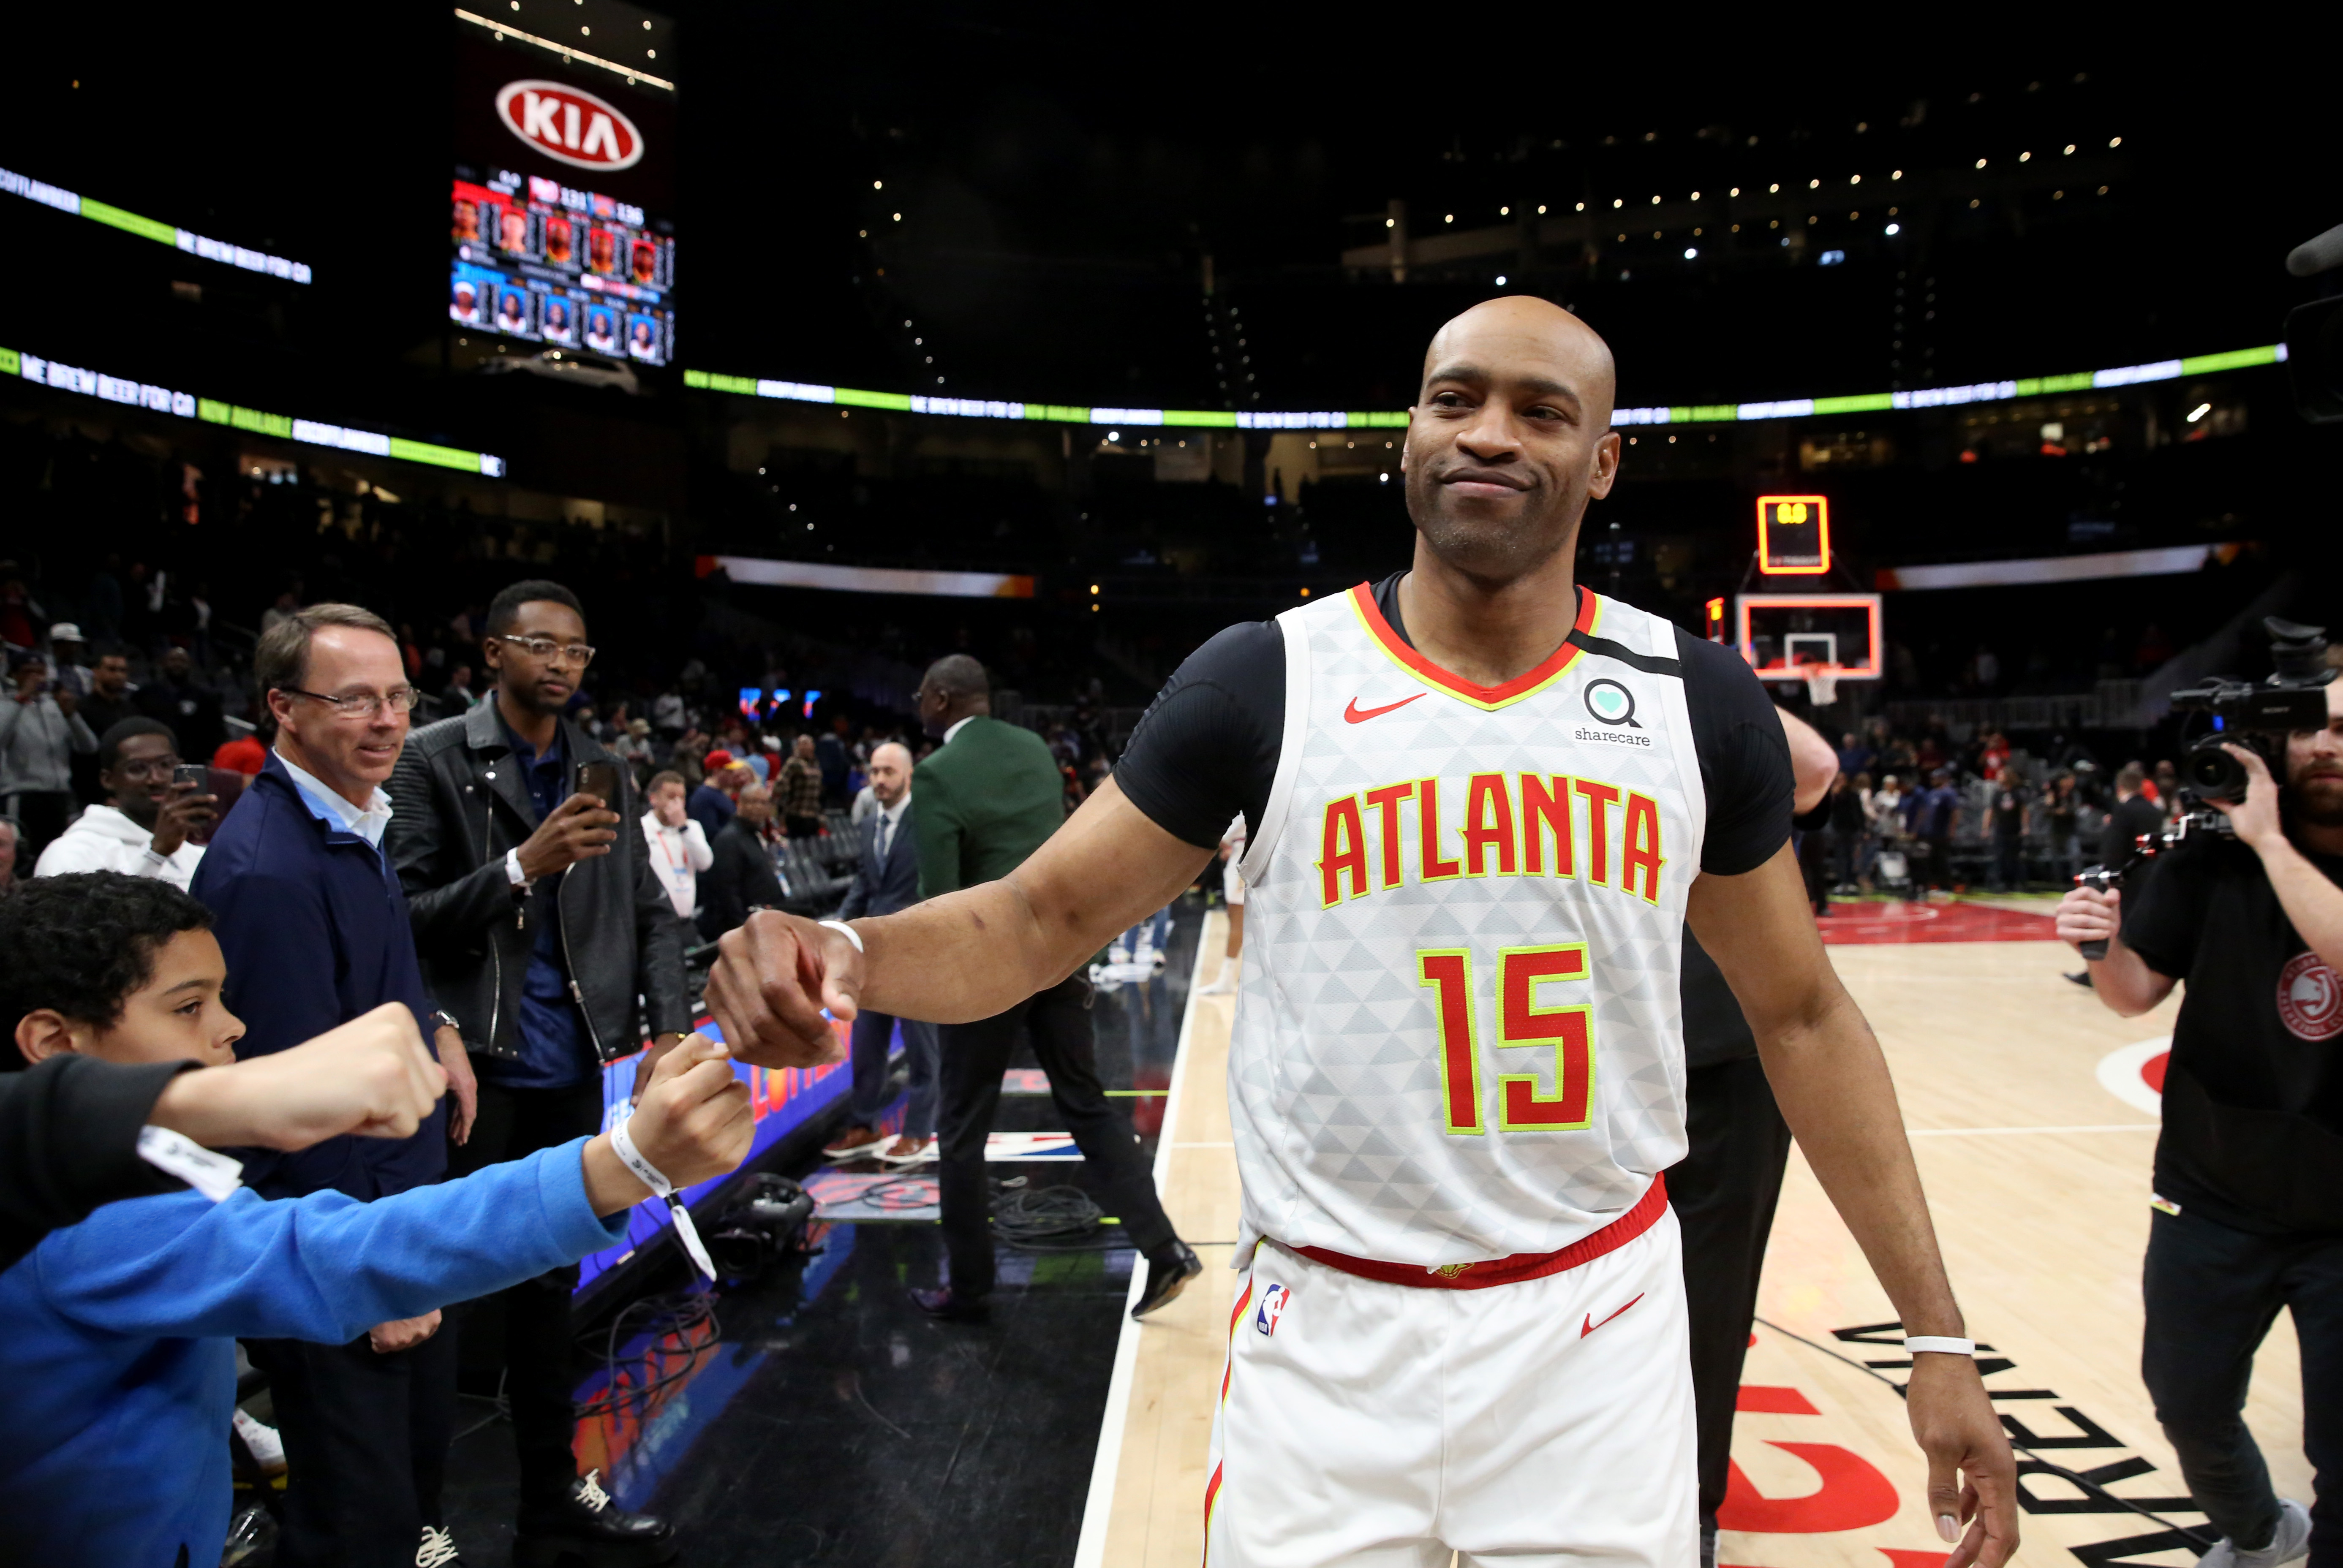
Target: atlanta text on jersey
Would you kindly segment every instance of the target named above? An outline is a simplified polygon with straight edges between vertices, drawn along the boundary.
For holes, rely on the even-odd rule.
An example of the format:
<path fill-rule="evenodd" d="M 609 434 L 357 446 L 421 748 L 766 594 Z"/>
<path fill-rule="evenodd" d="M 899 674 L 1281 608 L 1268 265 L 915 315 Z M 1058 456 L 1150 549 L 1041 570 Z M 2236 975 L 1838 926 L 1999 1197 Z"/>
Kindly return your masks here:
<path fill-rule="evenodd" d="M 1463 802 L 1459 817 L 1443 819 L 1443 780 L 1433 778 L 1386 785 L 1329 799 L 1322 808 L 1322 906 L 1402 886 L 1409 879 L 1426 882 L 1489 876 L 1543 876 L 1615 888 L 1656 904 L 1664 865 L 1660 809 L 1653 798 L 1590 778 L 1490 772 L 1471 775 L 1460 791 L 1450 779 L 1448 799 Z M 1413 803 L 1416 832 L 1404 832 L 1403 809 Z"/>

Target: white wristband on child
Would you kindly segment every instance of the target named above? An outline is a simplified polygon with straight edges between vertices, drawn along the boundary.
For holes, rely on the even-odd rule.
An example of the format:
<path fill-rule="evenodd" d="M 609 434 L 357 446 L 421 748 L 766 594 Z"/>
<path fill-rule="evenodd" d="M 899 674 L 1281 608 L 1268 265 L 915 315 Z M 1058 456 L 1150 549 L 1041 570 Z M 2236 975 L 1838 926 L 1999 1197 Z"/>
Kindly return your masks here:
<path fill-rule="evenodd" d="M 718 1273 L 685 1204 L 675 1194 L 674 1183 L 642 1154 L 631 1137 L 628 1121 L 620 1120 L 610 1128 L 612 1148 L 625 1165 L 656 1194 L 666 1200 L 679 1238 L 693 1263 L 712 1282 Z"/>
<path fill-rule="evenodd" d="M 216 1202 L 223 1201 L 240 1186 L 241 1162 L 196 1144 L 178 1132 L 148 1123 L 140 1129 L 135 1150 L 142 1161 L 184 1181 Z"/>
<path fill-rule="evenodd" d="M 862 940 L 857 932 L 844 921 L 830 920 L 817 922 L 820 926 L 837 930 L 846 937 L 860 954 L 866 950 Z"/>
<path fill-rule="evenodd" d="M 1906 1336 L 1904 1345 L 1908 1352 L 1936 1352 L 1974 1357 L 1976 1350 L 1976 1342 L 1971 1339 L 1944 1336 Z"/>

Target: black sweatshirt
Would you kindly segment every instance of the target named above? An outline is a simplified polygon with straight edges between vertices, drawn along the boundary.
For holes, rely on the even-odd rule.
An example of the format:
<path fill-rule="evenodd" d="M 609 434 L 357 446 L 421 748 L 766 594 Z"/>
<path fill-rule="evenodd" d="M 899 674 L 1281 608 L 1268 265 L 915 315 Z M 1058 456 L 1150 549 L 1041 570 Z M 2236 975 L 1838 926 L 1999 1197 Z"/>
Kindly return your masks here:
<path fill-rule="evenodd" d="M 0 1072 L 0 1270 L 11 1266 L 52 1230 L 77 1223 L 104 1202 L 173 1190 L 181 1184 L 143 1161 L 135 1151 L 138 1133 L 171 1077 L 197 1064 L 181 1061 L 126 1067 L 65 1052 L 19 1072 Z"/>

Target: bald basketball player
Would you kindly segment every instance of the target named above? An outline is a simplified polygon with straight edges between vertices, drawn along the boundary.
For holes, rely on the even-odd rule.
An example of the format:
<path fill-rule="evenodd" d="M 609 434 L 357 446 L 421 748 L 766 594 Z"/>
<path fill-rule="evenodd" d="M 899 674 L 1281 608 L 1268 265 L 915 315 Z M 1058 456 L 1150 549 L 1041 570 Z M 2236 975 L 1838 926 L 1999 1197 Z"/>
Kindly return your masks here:
<path fill-rule="evenodd" d="M 813 1065 L 836 1054 L 821 1008 L 955 1021 L 989 1016 L 1066 977 L 1110 938 L 1191 884 L 1236 812 L 1248 821 L 1249 946 L 1229 1063 L 1232 1121 L 1244 1191 L 1239 1287 L 1206 1501 L 1206 1561 L 1229 1565 L 1558 1563 L 1588 1558 L 1689 1568 L 1697 1559 L 1694 1422 L 1678 1236 L 1659 1176 L 1686 1148 L 1677 966 L 1687 920 L 1745 1009 L 1784 1115 L 1912 1337 L 1907 1406 L 1949 1568 L 1998 1568 L 2017 1544 L 2013 1459 L 1969 1352 L 1880 1050 L 1825 958 L 1787 839 L 1792 778 L 1775 711 L 1738 656 L 1574 583 L 1574 548 L 1587 503 L 1610 492 L 1620 459 L 1610 351 L 1583 322 L 1541 299 L 1490 300 L 1448 323 L 1431 344 L 1402 462 L 1417 538 L 1409 571 L 1215 637 L 1184 663 L 1142 721 L 1115 776 L 1013 875 L 880 919 L 821 925 L 766 912 L 726 938 L 708 997 L 735 1055 L 769 1067 Z"/>

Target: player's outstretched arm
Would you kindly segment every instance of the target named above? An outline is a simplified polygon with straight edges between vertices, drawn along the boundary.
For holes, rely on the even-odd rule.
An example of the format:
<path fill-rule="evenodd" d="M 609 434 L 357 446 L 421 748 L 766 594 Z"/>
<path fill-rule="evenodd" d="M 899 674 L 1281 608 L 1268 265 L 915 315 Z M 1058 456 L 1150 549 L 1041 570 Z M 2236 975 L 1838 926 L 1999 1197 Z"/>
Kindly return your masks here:
<path fill-rule="evenodd" d="M 722 940 L 707 990 L 709 1006 L 737 1057 L 762 1067 L 803 1067 L 835 1060 L 840 1050 L 821 1010 L 850 1019 L 865 1005 L 890 1015 L 942 1022 L 990 1018 L 1063 979 L 1121 930 L 1163 906 L 1192 882 L 1215 852 L 1173 837 L 1140 811 L 1110 778 L 1027 862 L 1001 879 L 936 898 L 892 915 L 851 922 L 863 950 L 835 929 L 773 911 L 759 912 Z"/>
<path fill-rule="evenodd" d="M 1702 876 L 1692 888 L 1687 921 L 1729 981 L 1753 1028 L 1770 1084 L 1802 1151 L 1893 1302 L 1907 1334 L 1964 1337 L 1961 1314 L 1949 1287 L 1888 1070 L 1872 1031 L 1830 968 L 1813 920 L 1795 859 L 1787 843 L 1767 863 L 1741 877 Z M 1929 1507 L 1947 1542 L 1959 1538 L 1946 1568 L 2000 1568 L 2018 1545 L 2014 1459 L 1971 1358 L 1920 1352 L 1906 1389 L 1909 1420 L 1929 1463 Z"/>

